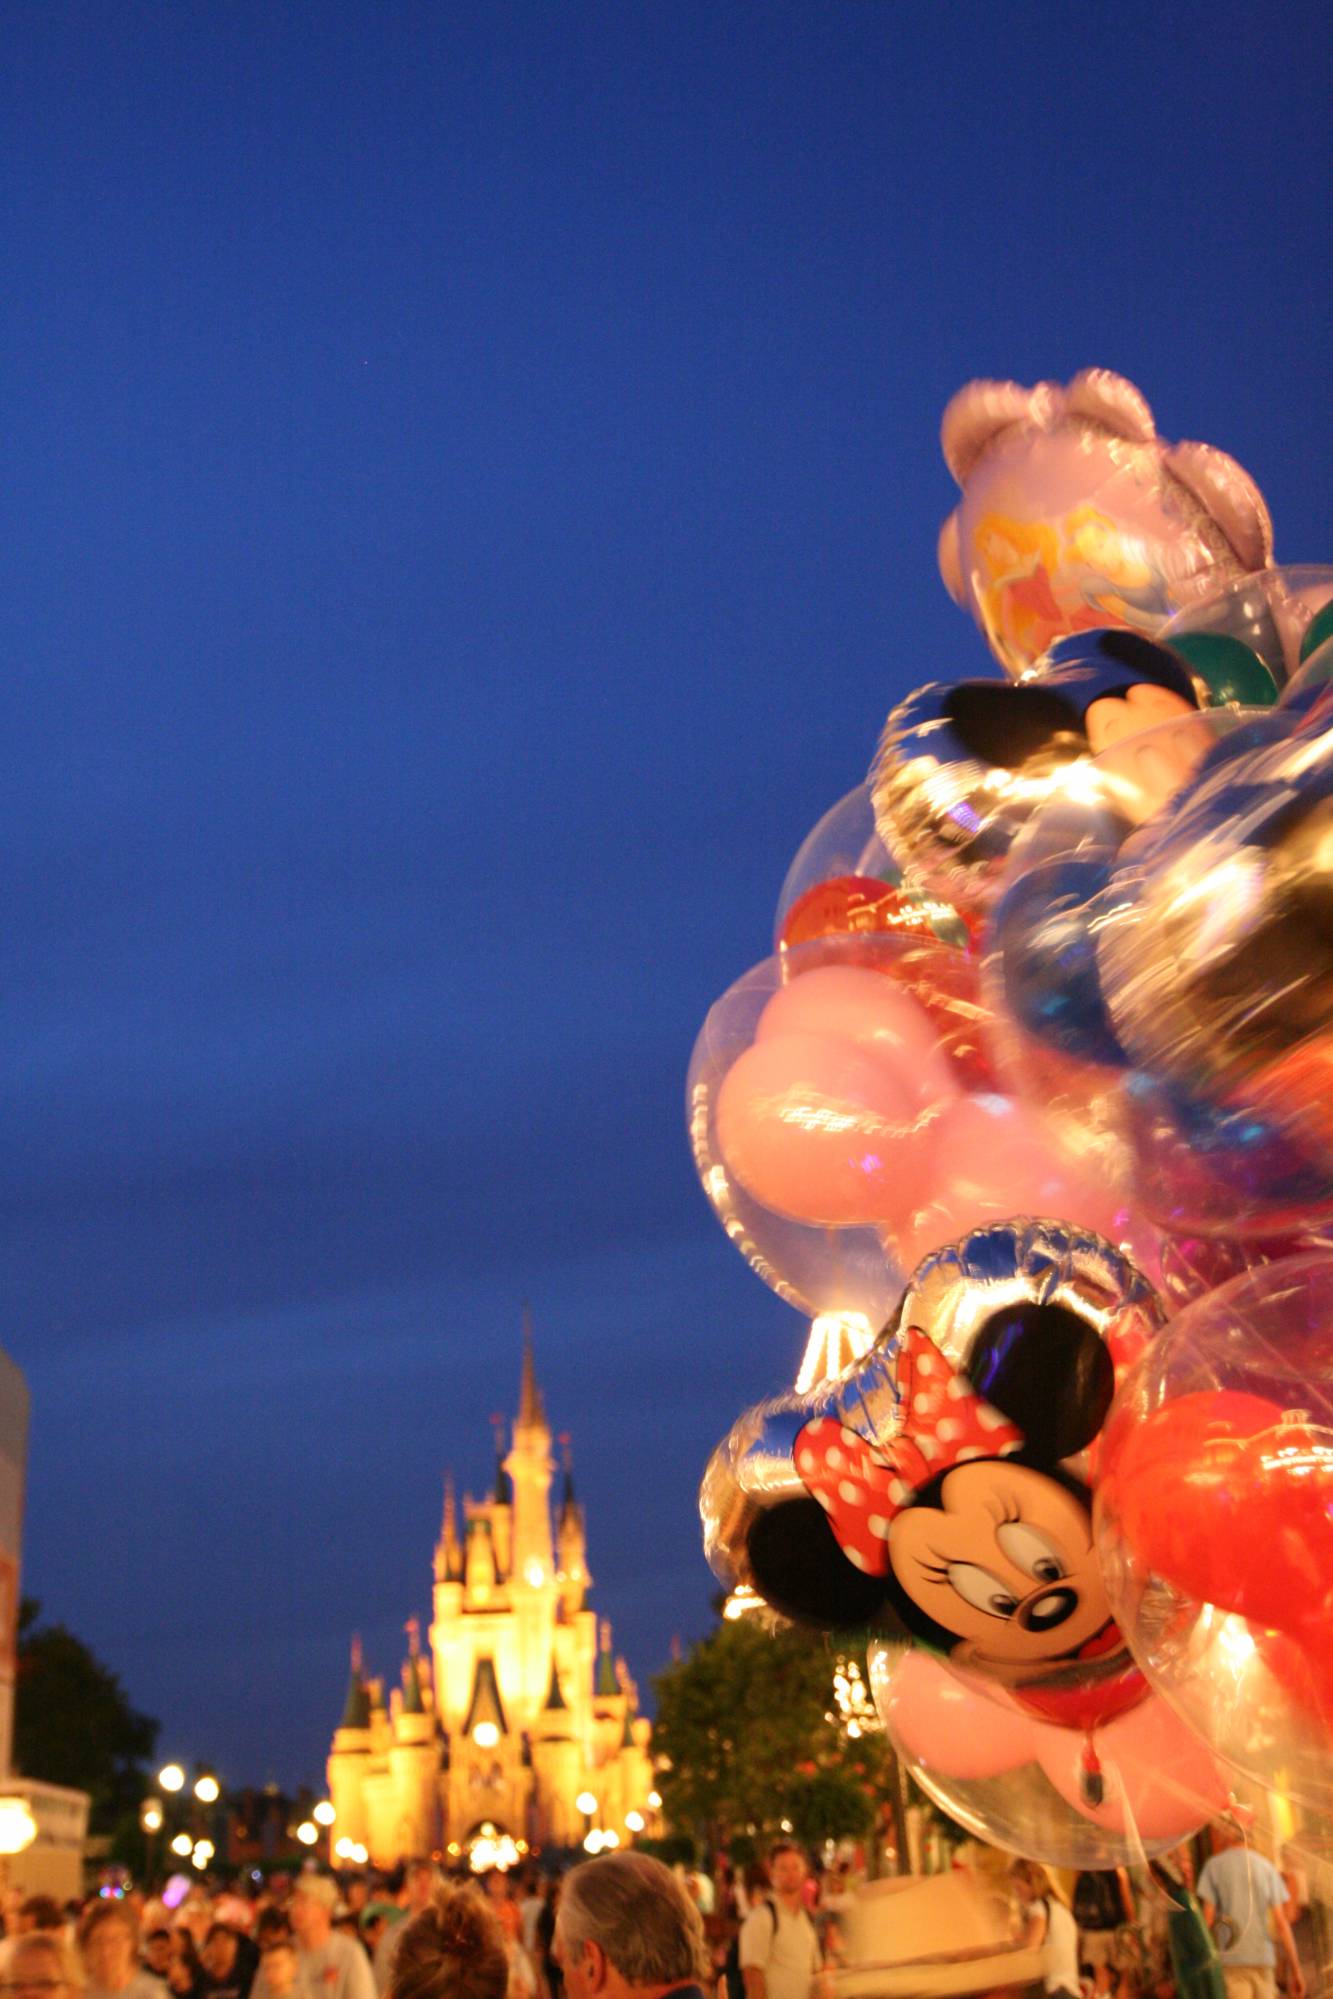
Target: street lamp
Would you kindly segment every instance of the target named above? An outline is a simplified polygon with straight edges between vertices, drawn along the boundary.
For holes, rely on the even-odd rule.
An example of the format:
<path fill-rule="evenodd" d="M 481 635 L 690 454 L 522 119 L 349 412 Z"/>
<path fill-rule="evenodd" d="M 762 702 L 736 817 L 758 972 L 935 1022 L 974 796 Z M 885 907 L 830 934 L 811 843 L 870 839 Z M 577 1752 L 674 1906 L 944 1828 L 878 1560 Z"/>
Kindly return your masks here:
<path fill-rule="evenodd" d="M 180 1832 L 171 1840 L 171 1852 L 183 1858 L 190 1856 L 194 1843 L 191 1835 L 187 1832 Z"/>
<path fill-rule="evenodd" d="M 25 1850 L 37 1836 L 37 1825 L 27 1799 L 19 1796 L 2 1796 L 0 1800 L 0 1856 L 11 1857 Z"/>
<path fill-rule="evenodd" d="M 330 1800 L 321 1800 L 314 1805 L 312 1812 L 313 1819 L 320 1825 L 326 1827 L 332 1826 L 336 1818 L 336 1809 Z"/>
<path fill-rule="evenodd" d="M 170 1793 L 176 1793 L 183 1789 L 186 1781 L 186 1773 L 180 1764 L 172 1762 L 164 1766 L 158 1773 L 158 1783 L 161 1789 Z"/>
<path fill-rule="evenodd" d="M 217 1777 L 210 1772 L 204 1772 L 197 1779 L 193 1787 L 194 1795 L 199 1802 L 206 1804 L 216 1803 L 220 1795 L 220 1787 Z"/>
<path fill-rule="evenodd" d="M 643 1832 L 645 1825 L 644 1815 L 636 1810 L 629 1810 L 625 1816 L 625 1823 L 628 1830 L 636 1834 Z"/>
<path fill-rule="evenodd" d="M 161 1831 L 164 1817 L 161 1801 L 155 1797 L 149 1797 L 143 1801 L 140 1809 L 139 1820 L 141 1829 L 148 1835 L 154 1835 Z"/>
<path fill-rule="evenodd" d="M 317 1826 L 310 1820 L 305 1820 L 296 1827 L 296 1837 L 303 1845 L 312 1846 L 317 1842 L 319 1835 Z"/>

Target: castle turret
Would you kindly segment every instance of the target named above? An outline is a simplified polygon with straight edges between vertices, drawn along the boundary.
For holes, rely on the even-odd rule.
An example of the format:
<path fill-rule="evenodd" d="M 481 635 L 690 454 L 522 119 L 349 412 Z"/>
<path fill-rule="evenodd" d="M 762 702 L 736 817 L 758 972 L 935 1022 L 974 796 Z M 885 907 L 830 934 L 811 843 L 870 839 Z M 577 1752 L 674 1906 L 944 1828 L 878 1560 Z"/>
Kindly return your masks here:
<path fill-rule="evenodd" d="M 570 1444 L 568 1436 L 562 1436 L 563 1473 L 560 1504 L 557 1517 L 557 1551 L 561 1614 L 567 1620 L 582 1608 L 592 1580 L 587 1567 L 585 1529 L 583 1513 L 575 1495 Z"/>
<path fill-rule="evenodd" d="M 341 1720 L 335 1732 L 327 1765 L 328 1794 L 334 1807 L 339 1836 L 368 1845 L 368 1828 L 364 1797 L 364 1781 L 370 1758 L 371 1738 L 369 1694 L 363 1676 L 363 1660 L 359 1636 L 352 1639 L 351 1672 Z"/>
<path fill-rule="evenodd" d="M 427 1709 L 419 1656 L 419 1623 L 414 1616 L 407 1621 L 408 1655 L 403 1665 L 401 1697 L 392 1720 L 393 1739 L 387 1753 L 396 1817 L 394 1852 L 424 1856 L 436 1847 L 438 1810 L 437 1779 L 439 1762 L 433 1714 Z"/>
<path fill-rule="evenodd" d="M 572 1847 L 582 1838 L 582 1822 L 575 1801 L 580 1788 L 580 1751 L 574 1736 L 572 1715 L 563 1693 L 557 1666 L 553 1658 L 546 1699 L 533 1724 L 531 1747 L 532 1764 L 536 1783 L 536 1807 L 530 1832 L 536 1842 Z"/>
<path fill-rule="evenodd" d="M 507 1579 L 512 1569 L 513 1559 L 513 1487 L 506 1461 L 503 1417 L 497 1415 L 491 1418 L 495 1435 L 496 1457 L 493 1491 L 490 1511 L 497 1572 L 501 1579 Z"/>

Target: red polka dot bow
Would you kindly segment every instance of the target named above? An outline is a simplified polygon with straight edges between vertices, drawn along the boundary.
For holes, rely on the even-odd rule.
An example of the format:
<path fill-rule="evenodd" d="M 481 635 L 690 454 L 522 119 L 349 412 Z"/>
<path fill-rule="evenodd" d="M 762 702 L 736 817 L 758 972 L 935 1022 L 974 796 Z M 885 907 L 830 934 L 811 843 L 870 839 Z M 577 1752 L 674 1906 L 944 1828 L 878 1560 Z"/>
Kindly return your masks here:
<path fill-rule="evenodd" d="M 891 1521 L 933 1477 L 967 1460 L 1009 1455 L 1022 1447 L 1024 1438 L 1017 1427 L 969 1387 L 966 1379 L 921 1329 L 910 1325 L 903 1333 L 897 1360 L 897 1378 L 904 1429 L 881 1456 L 857 1433 L 833 1418 L 814 1418 L 798 1432 L 794 1446 L 795 1466 L 807 1490 L 827 1512 L 831 1527 L 847 1559 L 866 1574 L 885 1574 L 889 1566 L 887 1539 Z"/>

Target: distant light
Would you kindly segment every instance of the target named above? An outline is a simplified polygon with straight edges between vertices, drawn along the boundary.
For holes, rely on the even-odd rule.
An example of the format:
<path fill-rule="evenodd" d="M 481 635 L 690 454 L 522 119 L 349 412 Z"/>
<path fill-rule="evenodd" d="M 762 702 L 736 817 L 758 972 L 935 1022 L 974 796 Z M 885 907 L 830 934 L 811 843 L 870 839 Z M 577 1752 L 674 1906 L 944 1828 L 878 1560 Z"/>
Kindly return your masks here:
<path fill-rule="evenodd" d="M 163 1809 L 160 1801 L 154 1798 L 144 1800 L 140 1810 L 140 1826 L 146 1833 L 155 1834 L 161 1829 L 163 1822 Z"/>
<path fill-rule="evenodd" d="M 627 1829 L 634 1833 L 639 1833 L 643 1831 L 645 1826 L 645 1820 L 642 1814 L 636 1810 L 631 1810 L 625 1814 L 625 1822 Z"/>
<path fill-rule="evenodd" d="M 791 1833 L 793 1829 L 791 1821 L 785 1818 L 780 1821 L 780 1830 L 784 1833 Z"/>
<path fill-rule="evenodd" d="M 662 1800 L 659 1791 L 654 1790 L 649 1793 L 646 1801 L 650 1809 L 655 1811 L 661 1808 Z"/>
<path fill-rule="evenodd" d="M 193 1843 L 191 1836 L 187 1832 L 182 1832 L 174 1837 L 170 1844 L 172 1852 L 184 1858 L 191 1854 Z"/>
<path fill-rule="evenodd" d="M 531 1557 L 525 1565 L 524 1576 L 526 1581 L 532 1588 L 538 1588 L 543 1584 L 546 1578 L 544 1565 L 539 1557 Z"/>
<path fill-rule="evenodd" d="M 194 1785 L 194 1795 L 201 1802 L 207 1804 L 216 1802 L 220 1795 L 220 1786 L 216 1777 L 210 1773 L 205 1773 L 198 1778 Z"/>
<path fill-rule="evenodd" d="M 338 1839 L 334 1847 L 335 1857 L 342 1859 L 351 1859 L 353 1856 L 355 1844 L 349 1837 L 343 1836 Z"/>
<path fill-rule="evenodd" d="M 309 1846 L 313 1845 L 317 1842 L 319 1835 L 317 1826 L 309 1819 L 300 1823 L 296 1829 L 296 1838 L 303 1844 Z"/>
<path fill-rule="evenodd" d="M 324 1827 L 331 1826 L 336 1820 L 336 1809 L 329 1800 L 322 1800 L 313 1807 L 312 1816 L 317 1823 Z"/>
<path fill-rule="evenodd" d="M 28 1802 L 25 1798 L 14 1796 L 0 1797 L 0 1855 L 11 1856 L 24 1851 L 36 1837 L 37 1825 Z"/>
<path fill-rule="evenodd" d="M 601 1852 L 603 1844 L 603 1837 L 600 1831 L 594 1829 L 589 1831 L 582 1842 L 584 1849 L 591 1855 L 595 1855 Z"/>
<path fill-rule="evenodd" d="M 480 1748 L 488 1750 L 496 1747 L 500 1739 L 500 1729 L 494 1721 L 482 1720 L 476 1724 L 472 1732 L 473 1741 Z"/>
<path fill-rule="evenodd" d="M 598 1800 L 590 1791 L 584 1790 L 575 1799 L 576 1807 L 582 1814 L 590 1816 L 598 1810 Z"/>
<path fill-rule="evenodd" d="M 616 1849 L 620 1844 L 620 1836 L 614 1829 L 607 1829 L 602 1836 L 602 1844 L 605 1849 Z"/>
<path fill-rule="evenodd" d="M 201 1839 L 195 1843 L 192 1854 L 192 1861 L 195 1867 L 202 1870 L 206 1867 L 213 1856 L 215 1851 L 214 1844 L 206 1839 Z"/>
<path fill-rule="evenodd" d="M 368 1850 L 364 1844 L 356 1843 L 353 1847 L 350 1857 L 356 1865 L 365 1865 L 368 1860 Z"/>
<path fill-rule="evenodd" d="M 178 1873 L 171 1876 L 161 1891 L 161 1900 L 168 1909 L 174 1909 L 181 1903 L 192 1888 L 189 1878 L 182 1874 Z"/>
<path fill-rule="evenodd" d="M 173 1793 L 180 1791 L 185 1786 L 186 1778 L 184 1769 L 178 1763 L 169 1763 L 158 1772 L 158 1783 L 163 1790 Z"/>

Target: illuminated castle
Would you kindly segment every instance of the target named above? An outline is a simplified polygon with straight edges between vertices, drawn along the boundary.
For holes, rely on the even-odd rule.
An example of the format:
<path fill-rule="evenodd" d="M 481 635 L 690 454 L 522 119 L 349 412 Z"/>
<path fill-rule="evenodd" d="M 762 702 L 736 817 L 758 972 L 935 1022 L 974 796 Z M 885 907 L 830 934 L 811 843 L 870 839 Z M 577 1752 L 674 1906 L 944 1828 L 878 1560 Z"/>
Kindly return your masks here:
<path fill-rule="evenodd" d="M 366 1677 L 355 1645 L 351 1681 L 327 1767 L 336 1841 L 365 1846 L 378 1867 L 441 1850 L 494 1852 L 496 1841 L 574 1847 L 593 1829 L 625 1838 L 642 1823 L 651 1792 L 650 1723 L 636 1714 L 633 1685 L 610 1649 L 610 1627 L 589 1609 L 584 1522 L 567 1460 L 553 1533 L 551 1437 L 534 1370 L 530 1326 L 525 1315 L 520 1402 L 507 1456 L 498 1437 L 494 1490 L 485 1502 L 464 1499 L 461 1538 L 451 1475 L 446 1481 L 443 1520 L 435 1555 L 429 1654 L 422 1652 L 416 1620 L 408 1622 L 409 1652 L 386 1704 L 382 1681 Z"/>

